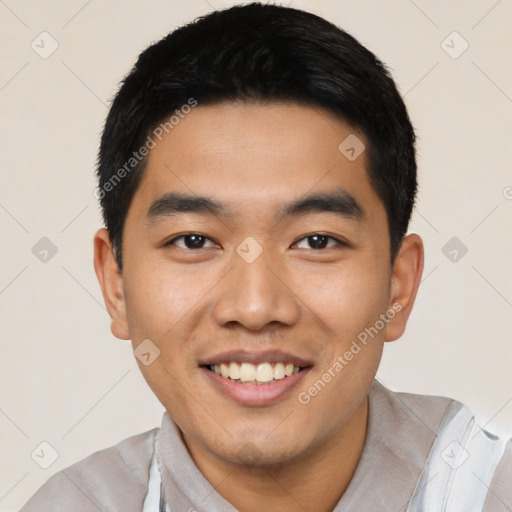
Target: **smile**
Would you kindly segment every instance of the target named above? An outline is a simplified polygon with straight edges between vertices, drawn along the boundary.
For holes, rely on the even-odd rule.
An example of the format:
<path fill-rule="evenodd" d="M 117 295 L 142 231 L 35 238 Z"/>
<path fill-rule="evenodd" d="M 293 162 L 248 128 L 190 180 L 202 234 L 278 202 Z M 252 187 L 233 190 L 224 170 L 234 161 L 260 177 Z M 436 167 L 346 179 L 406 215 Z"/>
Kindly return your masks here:
<path fill-rule="evenodd" d="M 261 407 L 268 406 L 294 396 L 292 391 L 300 385 L 313 366 L 308 362 L 292 356 L 287 357 L 282 354 L 277 356 L 268 353 L 266 358 L 261 354 L 257 355 L 237 354 L 233 353 L 221 356 L 200 365 L 203 374 L 215 390 L 225 397 L 245 407 Z M 252 363 L 246 360 L 253 359 Z"/>
<path fill-rule="evenodd" d="M 263 384 L 270 384 L 274 382 L 291 376 L 300 372 L 302 368 L 291 363 L 284 363 L 280 362 L 276 363 L 266 362 L 255 364 L 244 362 L 236 362 L 232 361 L 219 364 L 209 365 L 208 369 L 223 377 L 239 383 L 245 383 L 258 385 Z"/>

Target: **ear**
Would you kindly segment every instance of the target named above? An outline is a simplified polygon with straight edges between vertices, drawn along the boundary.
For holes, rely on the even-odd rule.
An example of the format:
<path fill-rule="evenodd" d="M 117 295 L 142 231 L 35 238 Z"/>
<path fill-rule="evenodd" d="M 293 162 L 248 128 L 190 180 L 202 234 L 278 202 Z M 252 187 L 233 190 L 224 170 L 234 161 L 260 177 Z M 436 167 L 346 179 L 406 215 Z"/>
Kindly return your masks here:
<path fill-rule="evenodd" d="M 394 316 L 388 315 L 389 321 L 386 325 L 384 336 L 384 341 L 393 341 L 401 337 L 405 330 L 406 324 L 412 309 L 420 283 L 423 270 L 424 260 L 424 252 L 422 239 L 417 234 L 411 234 L 404 237 L 399 251 L 395 259 L 393 266 L 391 280 L 391 291 L 390 296 L 389 311 L 394 311 Z"/>
<path fill-rule="evenodd" d="M 126 340 L 130 339 L 128 325 L 126 315 L 126 308 L 123 285 L 123 277 L 118 267 L 108 232 L 104 227 L 96 232 L 94 239 L 94 266 L 108 312 L 111 318 L 111 330 L 114 336 L 120 339 Z"/>

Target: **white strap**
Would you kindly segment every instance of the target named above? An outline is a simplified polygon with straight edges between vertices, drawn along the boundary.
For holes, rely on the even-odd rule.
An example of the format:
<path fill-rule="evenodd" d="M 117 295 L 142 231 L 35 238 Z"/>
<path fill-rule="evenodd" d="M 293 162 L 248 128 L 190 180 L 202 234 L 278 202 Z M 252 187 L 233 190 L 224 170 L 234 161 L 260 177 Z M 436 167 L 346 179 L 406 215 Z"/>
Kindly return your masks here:
<path fill-rule="evenodd" d="M 149 473 L 148 492 L 144 501 L 142 512 L 158 512 L 160 506 L 161 484 L 161 477 L 156 458 L 155 453 L 153 453 Z"/>
<path fill-rule="evenodd" d="M 458 512 L 462 510 L 481 511 L 483 507 L 495 471 L 504 453 L 506 442 L 478 427 L 473 416 L 467 408 L 458 402 L 452 402 L 446 412 L 428 458 L 406 512 L 421 512 L 427 510 L 433 510 L 441 512 Z"/>

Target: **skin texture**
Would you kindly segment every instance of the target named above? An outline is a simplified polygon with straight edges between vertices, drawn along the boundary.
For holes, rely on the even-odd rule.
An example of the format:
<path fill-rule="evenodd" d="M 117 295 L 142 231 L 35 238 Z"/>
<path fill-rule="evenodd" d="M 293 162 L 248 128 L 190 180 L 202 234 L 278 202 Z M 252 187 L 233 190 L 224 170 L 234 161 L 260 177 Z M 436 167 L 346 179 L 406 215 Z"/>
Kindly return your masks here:
<path fill-rule="evenodd" d="M 368 181 L 366 153 L 350 162 L 337 148 L 350 133 L 365 138 L 343 121 L 325 110 L 294 104 L 223 104 L 195 107 L 149 154 L 146 171 L 129 209 L 123 235 L 123 272 L 119 273 L 106 229 L 99 230 L 95 237 L 95 267 L 112 323 L 112 332 L 119 338 L 132 340 L 134 348 L 149 338 L 162 352 L 149 367 L 138 363 L 146 381 L 179 427 L 193 459 L 216 490 L 241 511 L 270 510 L 331 511 L 349 484 L 364 445 L 367 421 L 367 396 L 381 358 L 383 343 L 401 337 L 418 289 L 423 267 L 423 241 L 414 233 L 405 237 L 400 252 L 391 267 L 386 210 Z M 275 403 L 255 407 L 240 405 L 211 384 L 198 364 L 230 349 L 254 352 L 277 349 L 311 362 L 307 375 Z M 365 213 L 361 219 L 341 217 L 331 212 L 310 212 L 276 221 L 276 214 L 283 205 L 314 192 L 331 192 L 339 187 L 353 196 Z M 231 215 L 187 213 L 146 220 L 151 203 L 170 191 L 212 198 L 229 206 Z M 394 303 L 402 308 L 306 406 L 298 401 L 298 392 L 307 391 L 366 328 L 373 325 Z M 253 237 L 264 251 L 249 264 L 235 250 L 246 237 Z M 189 249 L 181 238 L 170 245 L 164 244 L 186 233 L 199 233 L 209 238 L 202 249 Z M 311 248 L 306 237 L 318 233 L 328 235 L 346 243 L 340 246 L 333 239 L 325 249 Z"/>

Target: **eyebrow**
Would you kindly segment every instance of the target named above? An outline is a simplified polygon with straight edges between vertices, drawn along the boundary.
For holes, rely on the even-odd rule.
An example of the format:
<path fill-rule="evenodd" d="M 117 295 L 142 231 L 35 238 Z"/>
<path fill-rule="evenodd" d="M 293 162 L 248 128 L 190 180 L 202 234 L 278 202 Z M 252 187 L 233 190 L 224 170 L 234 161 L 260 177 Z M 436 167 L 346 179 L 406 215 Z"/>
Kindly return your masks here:
<path fill-rule="evenodd" d="M 159 219 L 157 218 L 172 216 L 179 214 L 190 213 L 217 215 L 228 215 L 228 209 L 220 203 L 208 197 L 196 196 L 173 192 L 165 194 L 151 204 L 146 216 L 147 220 L 151 222 Z"/>
<path fill-rule="evenodd" d="M 299 216 L 309 213 L 333 213 L 345 219 L 362 220 L 366 217 L 365 211 L 352 195 L 342 188 L 337 188 L 331 191 L 313 193 L 295 200 L 279 209 L 277 215 L 277 222 L 289 217 Z M 234 217 L 233 211 L 225 205 L 209 197 L 190 195 L 174 192 L 165 194 L 151 204 L 146 215 L 147 221 L 151 223 L 156 222 L 160 219 L 177 215 L 190 213 L 228 217 Z"/>
<path fill-rule="evenodd" d="M 358 220 L 362 220 L 367 217 L 362 207 L 350 193 L 341 188 L 337 188 L 332 191 L 326 192 L 321 192 L 310 194 L 291 203 L 283 207 L 279 215 L 279 221 L 290 216 L 296 216 L 311 213 L 333 213 L 343 218 Z"/>

